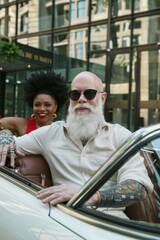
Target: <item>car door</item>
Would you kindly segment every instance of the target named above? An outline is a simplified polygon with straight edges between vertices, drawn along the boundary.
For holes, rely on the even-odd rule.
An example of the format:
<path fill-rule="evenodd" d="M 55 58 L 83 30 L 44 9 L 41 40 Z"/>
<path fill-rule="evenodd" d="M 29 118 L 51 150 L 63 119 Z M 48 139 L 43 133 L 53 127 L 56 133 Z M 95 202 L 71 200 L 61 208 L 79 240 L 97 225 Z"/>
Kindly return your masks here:
<path fill-rule="evenodd" d="M 95 225 L 101 229 L 106 230 L 106 236 L 110 233 L 112 237 L 109 239 L 115 239 L 116 234 L 119 234 L 119 238 L 122 237 L 129 239 L 154 239 L 158 240 L 160 235 L 160 163 L 160 124 L 158 124 L 137 130 L 130 138 L 128 138 L 125 142 L 99 170 L 95 174 L 85 185 L 80 191 L 67 205 L 68 209 L 63 209 L 70 214 L 75 216 L 79 219 L 82 219 L 86 222 Z M 86 206 L 87 201 L 96 191 L 100 191 L 108 182 L 112 180 L 120 169 L 124 169 L 125 165 L 130 163 L 132 161 L 134 167 L 134 161 L 141 161 L 144 165 L 144 169 L 147 174 L 146 176 L 148 180 L 148 187 L 146 184 L 147 194 L 145 199 L 129 206 L 124 210 L 125 218 L 120 215 L 111 215 L 110 210 L 114 210 L 108 207 L 104 208 L 101 212 L 99 208 L 93 210 L 93 209 Z M 71 213 L 70 209 L 74 209 L 78 215 Z M 132 172 L 136 174 L 137 169 L 133 167 Z M 141 179 L 141 173 L 138 178 Z"/>

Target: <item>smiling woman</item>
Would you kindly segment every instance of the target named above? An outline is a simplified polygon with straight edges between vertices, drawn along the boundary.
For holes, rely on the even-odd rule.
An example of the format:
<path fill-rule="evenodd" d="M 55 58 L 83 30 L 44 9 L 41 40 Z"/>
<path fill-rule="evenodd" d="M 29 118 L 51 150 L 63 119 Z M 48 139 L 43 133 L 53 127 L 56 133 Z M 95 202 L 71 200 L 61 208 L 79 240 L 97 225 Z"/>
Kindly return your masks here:
<path fill-rule="evenodd" d="M 32 74 L 30 78 L 26 80 L 25 87 L 25 95 L 26 101 L 29 106 L 33 108 L 33 113 L 31 117 L 32 118 L 9 117 L 2 118 L 0 121 L 0 129 L 8 129 L 12 131 L 14 135 L 21 136 L 27 134 L 32 131 L 38 128 L 43 126 L 50 125 L 57 116 L 57 112 L 62 108 L 68 97 L 66 81 L 60 74 L 56 74 L 53 72 L 45 73 L 43 72 Z"/>

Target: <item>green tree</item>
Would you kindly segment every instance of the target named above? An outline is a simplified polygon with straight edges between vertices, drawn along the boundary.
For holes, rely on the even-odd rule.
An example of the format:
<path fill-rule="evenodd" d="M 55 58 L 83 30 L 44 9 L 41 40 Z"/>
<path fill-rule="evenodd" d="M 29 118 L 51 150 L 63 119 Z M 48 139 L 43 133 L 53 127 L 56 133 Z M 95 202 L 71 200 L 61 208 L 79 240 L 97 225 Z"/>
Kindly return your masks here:
<path fill-rule="evenodd" d="M 18 46 L 13 42 L 9 41 L 5 41 L 1 40 L 0 43 L 0 58 L 1 62 L 13 62 L 19 58 L 21 56 L 22 52 Z"/>

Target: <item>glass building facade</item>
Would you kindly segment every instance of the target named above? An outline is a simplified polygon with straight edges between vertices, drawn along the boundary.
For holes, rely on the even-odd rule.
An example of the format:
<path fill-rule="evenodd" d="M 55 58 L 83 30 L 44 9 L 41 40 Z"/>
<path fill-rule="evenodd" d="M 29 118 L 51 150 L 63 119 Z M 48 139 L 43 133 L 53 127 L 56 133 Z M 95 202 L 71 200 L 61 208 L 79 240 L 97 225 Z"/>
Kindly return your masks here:
<path fill-rule="evenodd" d="M 52 63 L 50 68 L 63 75 L 69 84 L 77 73 L 85 70 L 93 72 L 101 78 L 108 94 L 108 98 L 104 109 L 106 121 L 121 124 L 133 131 L 141 127 L 160 122 L 160 0 L 54 0 L 32 0 L 22 1 L 0 0 L 0 36 L 7 36 L 17 43 L 29 46 L 35 49 L 43 50 L 52 54 Z M 23 85 L 25 80 L 30 74 L 36 70 L 27 59 L 26 67 L 20 70 L 16 67 L 6 71 L 5 68 L 0 67 L 2 74 L 5 73 L 5 84 L 2 84 L 5 90 L 4 97 L 4 111 L 1 115 L 8 116 L 13 115 L 27 117 L 31 113 L 24 101 Z M 42 64 L 39 70 L 47 70 L 47 68 Z"/>

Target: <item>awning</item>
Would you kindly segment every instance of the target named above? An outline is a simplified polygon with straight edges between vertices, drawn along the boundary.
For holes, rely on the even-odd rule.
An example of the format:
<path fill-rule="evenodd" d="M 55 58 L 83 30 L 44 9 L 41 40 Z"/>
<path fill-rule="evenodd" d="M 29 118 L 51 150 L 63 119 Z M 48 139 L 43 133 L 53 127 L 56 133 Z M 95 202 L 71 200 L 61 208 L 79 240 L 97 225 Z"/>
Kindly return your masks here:
<path fill-rule="evenodd" d="M 36 48 L 31 47 L 27 45 L 22 45 L 24 44 L 17 43 L 17 45 L 22 51 L 22 53 L 21 57 L 13 62 L 3 62 L 3 61 L 0 56 L 0 70 L 9 72 L 12 71 L 18 71 L 30 69 L 32 70 L 36 70 L 52 68 L 53 66 L 53 61 L 52 54 L 49 52 Z"/>

